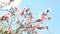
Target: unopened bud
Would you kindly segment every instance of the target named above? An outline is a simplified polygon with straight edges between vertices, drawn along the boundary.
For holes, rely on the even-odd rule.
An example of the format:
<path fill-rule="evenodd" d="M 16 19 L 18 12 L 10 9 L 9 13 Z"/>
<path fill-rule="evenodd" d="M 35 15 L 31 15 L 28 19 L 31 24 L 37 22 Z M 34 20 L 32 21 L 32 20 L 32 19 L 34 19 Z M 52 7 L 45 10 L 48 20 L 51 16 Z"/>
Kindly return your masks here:
<path fill-rule="evenodd" d="M 45 9 L 47 10 L 47 13 L 52 9 L 50 8 Z"/>
<path fill-rule="evenodd" d="M 48 20 L 52 19 L 51 18 L 51 16 L 48 16 Z"/>

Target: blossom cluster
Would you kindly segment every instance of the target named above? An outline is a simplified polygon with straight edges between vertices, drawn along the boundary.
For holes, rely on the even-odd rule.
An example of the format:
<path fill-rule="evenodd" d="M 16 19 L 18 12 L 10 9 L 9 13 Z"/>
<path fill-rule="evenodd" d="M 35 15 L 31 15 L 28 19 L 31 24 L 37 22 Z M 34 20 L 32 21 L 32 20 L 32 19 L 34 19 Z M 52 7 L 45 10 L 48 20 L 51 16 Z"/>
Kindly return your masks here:
<path fill-rule="evenodd" d="M 30 8 L 27 7 L 23 8 L 23 9 L 19 8 L 18 7 L 12 6 L 9 9 L 6 10 L 6 9 L 1 9 L 4 8 L 6 5 L 10 5 L 11 2 L 13 2 L 14 0 L 10 0 L 10 2 L 9 3 L 5 3 L 5 2 L 0 2 L 2 5 L 0 5 L 0 9 L 2 12 L 3 10 L 7 12 L 2 15 L 0 15 L 0 22 L 2 25 L 0 25 L 0 30 L 4 31 L 2 33 L 4 33 L 4 34 L 23 34 L 23 32 L 26 32 L 27 34 L 39 34 L 37 31 L 34 30 L 37 29 L 41 30 L 41 29 L 45 29 L 48 30 L 48 26 L 43 26 L 43 22 L 44 20 L 50 20 L 51 19 L 51 16 L 46 17 L 50 10 L 50 8 L 45 9 L 43 12 L 39 13 L 39 15 L 36 20 L 33 21 L 34 16 L 33 16 L 32 12 L 30 11 Z M 14 28 L 12 28 L 12 26 L 16 25 L 17 27 L 15 27 L 17 29 L 13 30 Z M 12 25 L 12 23 L 15 23 Z M 5 4 L 4 3 L 5 3 Z M 4 4 L 4 5 L 3 5 Z"/>

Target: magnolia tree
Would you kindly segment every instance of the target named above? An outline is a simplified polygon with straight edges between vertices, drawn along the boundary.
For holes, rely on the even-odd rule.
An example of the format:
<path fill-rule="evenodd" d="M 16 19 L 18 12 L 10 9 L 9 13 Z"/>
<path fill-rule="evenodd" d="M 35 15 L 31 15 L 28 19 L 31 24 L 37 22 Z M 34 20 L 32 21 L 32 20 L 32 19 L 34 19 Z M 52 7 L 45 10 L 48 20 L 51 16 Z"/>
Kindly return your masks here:
<path fill-rule="evenodd" d="M 44 29 L 48 30 L 48 26 L 43 26 L 43 21 L 46 20 L 50 20 L 51 18 L 51 16 L 46 17 L 48 12 L 50 11 L 50 8 L 45 9 L 44 11 L 40 13 L 36 20 L 33 21 L 34 16 L 33 15 L 30 10 L 31 9 L 26 7 L 22 9 L 18 7 L 12 5 L 10 4 L 16 0 L 9 0 L 8 2 L 4 2 L 0 1 L 0 5 L 1 3 L 0 7 L 0 11 L 5 11 L 5 13 L 1 15 L 0 16 L 0 34 L 23 34 L 23 32 L 26 32 L 28 34 L 40 34 L 35 30 L 37 29 L 42 30 L 40 29 Z"/>

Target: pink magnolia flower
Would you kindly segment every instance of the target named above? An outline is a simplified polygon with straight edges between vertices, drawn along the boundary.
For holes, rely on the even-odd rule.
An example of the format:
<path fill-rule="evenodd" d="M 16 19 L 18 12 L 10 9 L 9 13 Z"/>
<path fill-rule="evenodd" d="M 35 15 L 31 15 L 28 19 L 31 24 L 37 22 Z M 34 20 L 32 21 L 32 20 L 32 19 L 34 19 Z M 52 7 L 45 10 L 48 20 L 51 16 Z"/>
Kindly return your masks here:
<path fill-rule="evenodd" d="M 2 16 L 2 20 L 5 20 L 7 19 L 12 15 L 8 12 Z"/>
<path fill-rule="evenodd" d="M 33 18 L 33 16 L 31 12 L 29 12 L 30 17 Z"/>
<path fill-rule="evenodd" d="M 34 26 L 41 30 L 42 29 L 46 28 L 45 27 L 41 25 L 40 25 L 37 23 L 33 25 L 36 25 Z"/>
<path fill-rule="evenodd" d="M 44 20 L 45 16 L 44 12 L 43 12 L 40 14 L 39 15 L 36 21 L 36 22 L 40 22 Z"/>
<path fill-rule="evenodd" d="M 44 27 L 41 26 L 37 27 L 37 28 L 41 30 L 42 29 L 44 29 Z"/>
<path fill-rule="evenodd" d="M 34 26 L 39 27 L 39 24 L 37 23 L 35 23 Z"/>
<path fill-rule="evenodd" d="M 20 16 L 24 14 L 24 11 L 20 8 L 18 8 L 18 12 L 19 12 L 18 16 Z"/>
<path fill-rule="evenodd" d="M 33 16 L 31 12 L 29 12 L 29 16 L 25 17 L 28 18 L 30 20 L 32 20 Z"/>
<path fill-rule="evenodd" d="M 45 17 L 47 14 L 51 9 L 49 8 L 48 7 L 45 11 L 40 14 L 39 15 L 36 21 L 36 22 L 40 22 L 44 20 L 45 19 L 47 18 Z M 48 20 L 52 18 L 50 17 L 49 15 Z"/>
<path fill-rule="evenodd" d="M 20 16 L 24 14 L 24 11 L 20 11 L 19 14 Z"/>

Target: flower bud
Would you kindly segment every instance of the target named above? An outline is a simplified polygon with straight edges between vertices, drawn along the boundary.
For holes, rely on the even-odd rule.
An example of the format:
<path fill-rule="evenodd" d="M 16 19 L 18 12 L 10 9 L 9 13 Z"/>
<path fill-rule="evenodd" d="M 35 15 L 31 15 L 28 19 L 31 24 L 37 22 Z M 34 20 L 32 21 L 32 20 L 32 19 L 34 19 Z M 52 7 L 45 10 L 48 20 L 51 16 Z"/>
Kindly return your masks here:
<path fill-rule="evenodd" d="M 51 18 L 51 16 L 48 16 L 48 20 L 52 19 Z"/>

